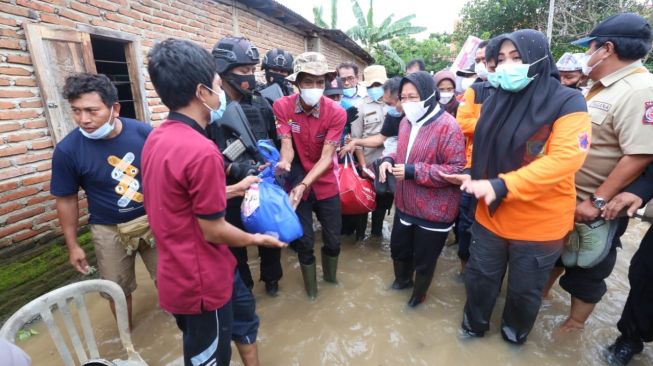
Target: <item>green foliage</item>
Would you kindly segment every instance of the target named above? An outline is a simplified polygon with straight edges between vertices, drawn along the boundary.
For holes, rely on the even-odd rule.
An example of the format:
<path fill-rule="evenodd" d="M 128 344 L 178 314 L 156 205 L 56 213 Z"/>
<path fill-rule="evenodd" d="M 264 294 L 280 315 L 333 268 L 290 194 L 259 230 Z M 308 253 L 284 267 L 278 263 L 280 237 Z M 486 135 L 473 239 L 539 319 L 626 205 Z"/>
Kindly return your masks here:
<path fill-rule="evenodd" d="M 452 36 L 449 34 L 431 34 L 428 38 L 420 41 L 408 36 L 403 36 L 392 39 L 389 44 L 399 58 L 404 61 L 420 58 L 424 60 L 426 66 L 426 70 L 436 72 L 441 70 L 450 66 L 455 57 L 455 53 L 451 48 Z M 378 64 L 384 65 L 389 76 L 396 76 L 404 74 L 404 65 L 399 63 L 384 52 L 380 52 L 375 48 L 372 53 Z"/>
<path fill-rule="evenodd" d="M 317 6 L 313 7 L 314 23 L 316 25 L 319 27 L 324 28 L 336 29 L 337 27 L 338 12 L 337 11 L 337 0 L 331 0 L 331 22 L 330 27 L 324 20 L 324 10 L 322 6 Z"/>

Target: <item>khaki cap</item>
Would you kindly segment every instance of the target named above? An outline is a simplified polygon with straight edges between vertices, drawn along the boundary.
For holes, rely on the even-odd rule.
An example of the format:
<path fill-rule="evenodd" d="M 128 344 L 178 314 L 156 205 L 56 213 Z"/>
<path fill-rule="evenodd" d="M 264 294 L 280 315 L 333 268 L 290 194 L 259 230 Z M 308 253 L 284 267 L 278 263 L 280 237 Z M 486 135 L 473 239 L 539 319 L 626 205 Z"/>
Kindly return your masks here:
<path fill-rule="evenodd" d="M 366 87 L 370 87 L 375 83 L 379 83 L 383 84 L 388 80 L 387 75 L 385 67 L 382 65 L 372 65 L 365 68 L 363 72 L 364 79 L 363 83 Z"/>

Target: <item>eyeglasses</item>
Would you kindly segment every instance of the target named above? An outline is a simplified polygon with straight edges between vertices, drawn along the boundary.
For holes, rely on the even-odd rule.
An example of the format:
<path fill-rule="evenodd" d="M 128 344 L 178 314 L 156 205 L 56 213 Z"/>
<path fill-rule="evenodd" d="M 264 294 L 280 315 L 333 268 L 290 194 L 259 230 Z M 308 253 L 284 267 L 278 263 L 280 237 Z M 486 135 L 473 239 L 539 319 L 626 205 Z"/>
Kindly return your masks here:
<path fill-rule="evenodd" d="M 357 78 L 357 77 L 352 75 L 353 76 L 344 77 L 340 78 L 344 81 L 342 82 L 346 82 L 353 83 Z"/>

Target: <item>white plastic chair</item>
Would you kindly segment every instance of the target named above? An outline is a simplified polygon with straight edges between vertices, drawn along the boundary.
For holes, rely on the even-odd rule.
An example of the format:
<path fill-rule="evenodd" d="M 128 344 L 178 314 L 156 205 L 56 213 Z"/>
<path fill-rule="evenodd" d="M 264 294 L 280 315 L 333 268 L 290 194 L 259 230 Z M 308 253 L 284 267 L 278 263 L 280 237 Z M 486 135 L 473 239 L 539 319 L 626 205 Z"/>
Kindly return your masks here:
<path fill-rule="evenodd" d="M 83 364 L 92 359 L 100 359 L 99 353 L 84 299 L 84 294 L 97 292 L 107 294 L 112 298 L 115 304 L 117 322 L 120 338 L 128 356 L 128 360 L 113 360 L 115 364 L 121 366 L 148 366 L 134 348 L 129 331 L 127 305 L 124 293 L 118 285 L 110 281 L 97 279 L 77 282 L 49 292 L 28 303 L 11 316 L 0 330 L 0 337 L 14 343 L 18 331 L 28 322 L 40 315 L 47 327 L 54 343 L 65 365 L 72 366 Z M 61 314 L 67 332 L 79 362 L 76 364 L 53 316 L 55 305 Z M 70 307 L 71 301 L 74 301 L 82 328 L 88 353 L 83 345 L 74 323 Z"/>

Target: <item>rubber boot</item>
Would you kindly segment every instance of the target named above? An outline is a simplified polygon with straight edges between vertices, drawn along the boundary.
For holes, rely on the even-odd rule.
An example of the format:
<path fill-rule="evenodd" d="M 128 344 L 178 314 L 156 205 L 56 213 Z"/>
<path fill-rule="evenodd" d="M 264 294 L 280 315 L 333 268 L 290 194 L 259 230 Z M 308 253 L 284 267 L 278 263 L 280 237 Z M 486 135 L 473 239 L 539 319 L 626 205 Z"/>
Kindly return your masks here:
<path fill-rule="evenodd" d="M 303 279 L 305 287 L 306 293 L 310 300 L 316 300 L 318 290 L 317 286 L 316 269 L 316 264 L 314 263 L 309 265 L 300 264 Z"/>
<path fill-rule="evenodd" d="M 321 257 L 322 259 L 322 263 L 323 275 L 324 281 L 332 283 L 337 284 L 337 272 L 338 256 L 328 256 L 322 249 L 322 253 Z"/>
<path fill-rule="evenodd" d="M 395 279 L 391 286 L 392 289 L 399 290 L 409 288 L 413 286 L 413 266 L 411 262 L 407 262 L 394 260 L 393 263 Z"/>
<path fill-rule="evenodd" d="M 433 278 L 434 271 L 430 271 L 425 273 L 416 272 L 414 286 L 412 295 L 408 302 L 408 305 L 413 308 L 424 302 L 427 292 Z"/>

